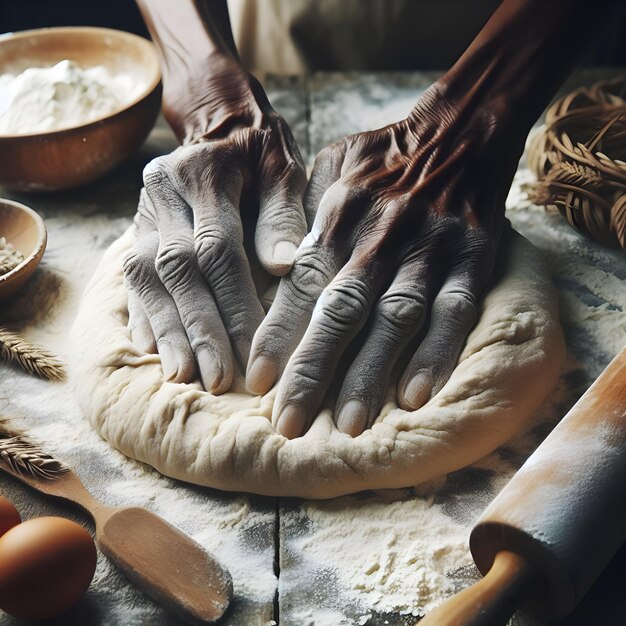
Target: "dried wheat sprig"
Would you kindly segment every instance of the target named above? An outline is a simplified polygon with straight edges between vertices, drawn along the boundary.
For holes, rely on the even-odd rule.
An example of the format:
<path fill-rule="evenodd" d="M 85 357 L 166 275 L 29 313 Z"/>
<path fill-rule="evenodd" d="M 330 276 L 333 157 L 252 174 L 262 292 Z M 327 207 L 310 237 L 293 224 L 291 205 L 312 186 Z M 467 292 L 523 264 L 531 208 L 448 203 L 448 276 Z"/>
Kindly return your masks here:
<path fill-rule="evenodd" d="M 0 326 L 0 359 L 18 365 L 28 372 L 53 381 L 62 380 L 65 375 L 65 368 L 56 356 L 41 348 L 32 344 L 21 336 Z"/>
<path fill-rule="evenodd" d="M 626 80 L 622 79 L 599 83 L 590 88 L 580 88 L 558 100 L 551 106 L 546 115 L 546 124 L 531 139 L 528 146 L 527 163 L 537 176 L 537 182 L 523 186 L 531 201 L 549 207 L 556 206 L 574 227 L 607 246 L 626 248 Z"/>
<path fill-rule="evenodd" d="M 53 479 L 60 474 L 67 472 L 71 469 L 42 450 L 39 446 L 30 440 L 17 428 L 11 424 L 11 417 L 0 415 L 0 462 L 5 462 L 12 470 L 21 475 L 26 474 L 36 478 Z"/>
<path fill-rule="evenodd" d="M 549 184 L 554 182 L 595 189 L 602 188 L 604 181 L 602 176 L 590 166 L 578 163 L 568 162 L 561 162 L 554 165 L 550 171 L 545 176 L 543 180 Z"/>
<path fill-rule="evenodd" d="M 5 462 L 12 470 L 21 475 L 29 475 L 35 478 L 41 478 L 50 480 L 65 472 L 69 471 L 69 468 L 49 454 L 45 452 L 38 446 L 23 436 L 19 435 L 3 438 L 0 434 L 0 461 Z"/>

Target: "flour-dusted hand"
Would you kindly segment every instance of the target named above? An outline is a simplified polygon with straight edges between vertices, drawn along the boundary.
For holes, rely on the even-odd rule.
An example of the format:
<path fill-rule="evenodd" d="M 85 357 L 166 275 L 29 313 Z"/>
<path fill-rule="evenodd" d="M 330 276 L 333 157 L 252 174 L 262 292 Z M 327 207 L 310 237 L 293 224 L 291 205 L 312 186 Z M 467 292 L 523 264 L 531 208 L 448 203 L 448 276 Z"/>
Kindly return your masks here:
<path fill-rule="evenodd" d="M 417 409 L 446 383 L 477 316 L 478 301 L 492 274 L 497 245 L 504 222 L 504 200 L 520 153 L 517 148 L 504 159 L 500 154 L 501 139 L 489 116 L 461 109 L 443 95 L 443 86 L 436 85 L 425 93 L 408 119 L 382 129 L 351 136 L 322 151 L 317 159 L 305 198 L 306 210 L 317 211 L 312 231 L 299 248 L 292 272 L 281 281 L 275 301 L 254 339 L 247 384 L 253 391 L 264 392 L 280 377 L 274 415 L 278 430 L 290 438 L 303 434 L 322 402 L 337 372 L 342 382 L 335 408 L 339 430 L 357 436 L 379 413 L 394 366 L 404 363 L 398 389 L 398 405 L 407 410 Z"/>
<path fill-rule="evenodd" d="M 186 0 L 173 10 L 168 2 L 146 0 L 140 3 L 164 60 L 164 113 L 183 145 L 170 154 L 155 158 L 144 170 L 144 185 L 136 218 L 137 241 L 124 266 L 129 295 L 129 323 L 134 342 L 147 351 L 159 350 L 166 379 L 177 382 L 190 382 L 197 373 L 206 390 L 221 394 L 230 388 L 237 363 L 245 368 L 253 336 L 265 313 L 260 300 L 272 277 L 287 274 L 307 228 L 301 200 L 307 180 L 300 154 L 286 122 L 272 109 L 260 84 L 240 66 L 232 41 L 227 41 L 227 14 L 219 2 L 202 5 Z M 179 28 L 181 37 L 173 36 Z"/>
<path fill-rule="evenodd" d="M 504 203 L 529 130 L 577 60 L 569 41 L 588 40 L 592 30 L 610 18 L 612 3 L 572 3 L 565 0 L 503 0 L 487 24 L 453 67 L 421 97 L 408 119 L 379 130 L 351 136 L 323 151 L 317 159 L 305 199 L 307 212 L 318 210 L 312 230 L 299 249 L 292 272 L 281 281 L 274 303 L 254 339 L 247 375 L 248 388 L 262 393 L 279 379 L 273 418 L 279 432 L 291 438 L 303 434 L 323 402 L 334 376 L 341 385 L 334 409 L 339 429 L 354 436 L 362 432 L 378 414 L 393 368 L 401 368 L 396 400 L 404 410 L 418 409 L 447 382 L 477 316 L 479 299 L 491 277 L 504 223 Z"/>

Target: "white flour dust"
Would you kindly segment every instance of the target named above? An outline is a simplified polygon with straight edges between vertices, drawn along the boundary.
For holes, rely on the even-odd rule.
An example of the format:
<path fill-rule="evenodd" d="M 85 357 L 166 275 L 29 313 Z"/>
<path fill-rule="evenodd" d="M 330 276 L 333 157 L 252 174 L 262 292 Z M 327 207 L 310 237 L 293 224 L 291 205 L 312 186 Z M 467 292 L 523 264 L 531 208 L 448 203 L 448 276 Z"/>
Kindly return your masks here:
<path fill-rule="evenodd" d="M 64 60 L 51 67 L 37 67 L 29 68 L 19 74 L 0 74 L 0 134 L 13 135 L 47 132 L 79 125 L 106 116 L 134 98 L 138 88 L 130 74 L 111 75 L 104 65 L 83 69 L 70 60 Z"/>
<path fill-rule="evenodd" d="M 454 592 L 454 573 L 473 564 L 468 547 L 469 527 L 450 518 L 431 497 L 416 496 L 410 489 L 386 493 L 377 493 L 368 497 L 351 496 L 323 502 L 306 502 L 301 506 L 303 526 L 311 531 L 298 537 L 297 531 L 289 529 L 296 535 L 289 543 L 289 548 L 301 555 L 304 576 L 313 569 L 318 571 L 316 578 L 341 591 L 341 601 L 352 603 L 363 612 L 361 622 L 366 624 L 370 612 L 422 616 Z M 342 611 L 340 607 L 326 609 L 328 619 L 319 611 L 309 616 L 298 613 L 301 623 L 319 626 L 336 622 Z"/>
<path fill-rule="evenodd" d="M 540 249 L 559 291 L 560 315 L 569 349 L 576 357 L 589 365 L 593 377 L 598 376 L 608 361 L 619 352 L 626 343 L 626 291 L 623 286 L 624 276 L 621 266 L 621 251 L 604 248 L 580 234 L 556 211 L 548 211 L 543 207 L 532 204 L 523 189 L 524 184 L 535 181 L 534 174 L 524 167 L 516 173 L 506 204 L 507 214 L 514 226 Z"/>

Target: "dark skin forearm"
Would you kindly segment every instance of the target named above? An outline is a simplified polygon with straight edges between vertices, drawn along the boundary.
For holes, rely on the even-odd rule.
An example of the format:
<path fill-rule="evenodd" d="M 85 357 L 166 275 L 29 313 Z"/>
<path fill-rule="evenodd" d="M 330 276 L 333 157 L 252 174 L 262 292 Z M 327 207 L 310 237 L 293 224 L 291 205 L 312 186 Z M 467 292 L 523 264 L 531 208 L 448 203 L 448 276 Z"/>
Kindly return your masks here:
<path fill-rule="evenodd" d="M 163 112 L 182 143 L 188 143 L 202 136 L 225 137 L 238 128 L 245 127 L 262 128 L 268 114 L 274 113 L 258 81 L 241 67 L 231 29 L 226 0 L 136 0 L 159 53 L 163 75 Z"/>
<path fill-rule="evenodd" d="M 530 128 L 575 66 L 601 27 L 608 19 L 616 3 L 611 0 L 504 0 L 462 56 L 439 82 L 442 94 L 457 105 L 460 111 L 477 108 L 486 109 L 509 135 L 509 139 L 523 141 Z"/>
<path fill-rule="evenodd" d="M 248 387 L 261 394 L 278 381 L 273 417 L 278 430 L 290 438 L 304 434 L 323 401 L 343 356 L 363 328 L 362 341 L 351 364 L 341 372 L 343 383 L 334 407 L 339 430 L 356 436 L 378 416 L 394 365 L 402 367 L 396 398 L 401 409 L 416 410 L 442 389 L 455 366 L 466 339 L 477 318 L 479 300 L 492 275 L 504 223 L 505 200 L 530 128 L 576 63 L 581 42 L 590 42 L 595 30 L 609 16 L 611 3 L 569 0 L 505 0 L 457 63 L 421 97 L 407 119 L 382 129 L 350 136 L 321 152 L 314 167 L 305 201 L 317 212 L 311 236 L 301 245 L 292 271 L 281 283 L 275 301 L 254 339 L 248 375 Z"/>

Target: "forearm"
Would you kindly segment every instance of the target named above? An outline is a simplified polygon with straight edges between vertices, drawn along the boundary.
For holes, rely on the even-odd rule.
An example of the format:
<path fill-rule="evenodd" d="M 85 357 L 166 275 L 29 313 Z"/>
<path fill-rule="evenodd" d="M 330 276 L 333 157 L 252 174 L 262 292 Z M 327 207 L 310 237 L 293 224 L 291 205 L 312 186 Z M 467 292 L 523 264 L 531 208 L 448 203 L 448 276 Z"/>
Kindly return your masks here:
<path fill-rule="evenodd" d="M 260 124 L 259 119 L 271 109 L 259 82 L 241 67 L 231 29 L 226 0 L 136 0 L 159 54 L 163 76 L 163 111 L 181 142 L 188 143 L 199 136 L 211 133 L 225 136 L 233 126 Z"/>
<path fill-rule="evenodd" d="M 445 75 L 440 82 L 444 96 L 460 110 L 482 110 L 509 132 L 517 133 L 522 141 L 532 125 L 571 71 L 602 25 L 608 19 L 615 4 L 610 0 L 504 0 L 472 43 L 453 67 Z"/>

